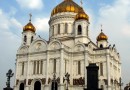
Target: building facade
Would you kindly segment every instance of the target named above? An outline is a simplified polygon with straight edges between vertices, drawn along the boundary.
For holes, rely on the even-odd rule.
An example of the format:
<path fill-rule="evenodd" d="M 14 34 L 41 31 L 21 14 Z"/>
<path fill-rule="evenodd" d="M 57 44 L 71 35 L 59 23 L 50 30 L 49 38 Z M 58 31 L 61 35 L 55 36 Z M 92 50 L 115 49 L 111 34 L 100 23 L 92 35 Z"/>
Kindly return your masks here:
<path fill-rule="evenodd" d="M 36 35 L 36 29 L 33 25 L 30 19 L 28 24 L 23 27 L 22 38 L 22 42 L 17 52 L 16 59 L 16 70 L 14 90 L 51 90 L 52 88 L 52 81 L 55 79 L 57 83 L 56 85 L 58 89 L 59 90 L 65 90 L 67 82 L 64 78 L 66 73 L 69 73 L 70 77 L 70 81 L 68 85 L 69 90 L 82 90 L 87 87 L 87 76 L 86 67 L 90 63 L 96 63 L 99 67 L 99 88 L 101 88 L 104 90 L 119 90 L 119 79 L 121 76 L 121 63 L 119 54 L 116 49 L 115 45 L 109 45 L 108 41 L 108 37 L 104 34 L 102 30 L 101 31 L 97 37 L 97 42 L 95 43 L 91 41 L 89 34 L 89 17 L 85 12 L 82 7 L 77 4 L 72 0 L 64 0 L 53 9 L 50 17 L 49 24 L 49 40 L 47 41 L 39 36 Z"/>

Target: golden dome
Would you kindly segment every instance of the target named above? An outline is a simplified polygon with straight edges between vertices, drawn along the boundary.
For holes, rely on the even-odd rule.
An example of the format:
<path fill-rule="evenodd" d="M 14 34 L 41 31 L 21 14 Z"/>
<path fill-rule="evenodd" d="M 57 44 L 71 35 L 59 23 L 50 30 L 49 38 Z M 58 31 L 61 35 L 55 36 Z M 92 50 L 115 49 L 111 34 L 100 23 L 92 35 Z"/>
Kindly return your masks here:
<path fill-rule="evenodd" d="M 75 20 L 83 19 L 88 20 L 89 20 L 89 16 L 84 12 L 83 8 L 80 8 L 79 12 L 78 13 L 75 18 Z"/>
<path fill-rule="evenodd" d="M 78 13 L 81 7 L 72 0 L 65 0 L 58 5 L 52 10 L 51 15 L 52 16 L 58 13 L 65 12 L 71 12 Z"/>
<path fill-rule="evenodd" d="M 30 31 L 35 32 L 36 29 L 35 28 L 31 22 L 28 23 L 28 24 L 23 27 L 23 31 Z"/>
<path fill-rule="evenodd" d="M 97 40 L 98 41 L 104 40 L 108 40 L 108 38 L 102 31 L 101 29 L 101 33 L 98 35 Z"/>

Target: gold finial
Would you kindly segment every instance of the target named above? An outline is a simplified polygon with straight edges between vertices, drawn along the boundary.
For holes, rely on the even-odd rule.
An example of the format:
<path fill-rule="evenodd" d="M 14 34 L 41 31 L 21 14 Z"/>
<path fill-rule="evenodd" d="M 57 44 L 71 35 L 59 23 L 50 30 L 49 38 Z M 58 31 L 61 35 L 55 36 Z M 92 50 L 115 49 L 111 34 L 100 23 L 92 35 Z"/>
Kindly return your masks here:
<path fill-rule="evenodd" d="M 31 22 L 32 13 L 31 15 L 31 13 L 29 14 L 30 18 L 29 21 Z"/>
<path fill-rule="evenodd" d="M 82 8 L 83 3 L 83 2 L 84 1 L 80 0 L 81 6 Z"/>

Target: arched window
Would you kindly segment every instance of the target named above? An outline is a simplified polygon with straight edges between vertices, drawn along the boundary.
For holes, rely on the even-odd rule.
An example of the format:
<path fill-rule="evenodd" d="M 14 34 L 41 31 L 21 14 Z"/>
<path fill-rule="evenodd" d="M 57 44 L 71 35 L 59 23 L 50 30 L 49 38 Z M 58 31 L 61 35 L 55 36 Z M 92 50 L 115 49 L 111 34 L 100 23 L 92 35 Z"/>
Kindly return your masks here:
<path fill-rule="evenodd" d="M 100 48 L 103 48 L 103 46 L 104 45 L 100 44 Z"/>
<path fill-rule="evenodd" d="M 81 35 L 82 33 L 82 29 L 81 25 L 78 25 L 78 35 Z"/>
<path fill-rule="evenodd" d="M 27 36 L 25 34 L 24 38 L 24 42 L 27 42 Z"/>
<path fill-rule="evenodd" d="M 60 34 L 60 24 L 58 24 L 58 34 Z"/>
<path fill-rule="evenodd" d="M 19 87 L 19 90 L 24 90 L 24 83 L 21 83 Z"/>
<path fill-rule="evenodd" d="M 67 33 L 68 29 L 68 25 L 69 24 L 65 23 L 65 33 Z"/>
<path fill-rule="evenodd" d="M 56 72 L 56 59 L 54 59 L 54 65 L 53 69 L 55 70 L 53 70 L 55 74 Z"/>
<path fill-rule="evenodd" d="M 33 41 L 33 35 L 31 38 L 31 44 Z"/>
<path fill-rule="evenodd" d="M 103 63 L 100 63 L 100 75 L 103 76 Z"/>
<path fill-rule="evenodd" d="M 38 81 L 36 81 L 34 85 L 34 90 L 41 90 L 41 83 Z"/>

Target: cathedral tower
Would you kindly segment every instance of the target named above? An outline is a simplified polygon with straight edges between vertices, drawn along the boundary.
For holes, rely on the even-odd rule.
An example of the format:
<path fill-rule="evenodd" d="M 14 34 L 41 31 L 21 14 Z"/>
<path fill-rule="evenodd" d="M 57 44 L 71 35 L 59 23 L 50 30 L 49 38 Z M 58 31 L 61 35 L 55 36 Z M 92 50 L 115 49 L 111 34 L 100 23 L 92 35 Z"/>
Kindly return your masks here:
<path fill-rule="evenodd" d="M 75 37 L 75 42 L 79 41 L 83 43 L 88 43 L 90 41 L 89 36 L 89 29 L 88 31 L 89 23 L 89 17 L 84 11 L 82 7 L 78 10 L 80 11 L 78 13 L 75 17 L 74 27 Z"/>
<path fill-rule="evenodd" d="M 97 37 L 97 46 L 100 48 L 104 48 L 108 47 L 108 40 L 107 42 L 108 38 L 103 32 L 101 28 L 101 32 Z"/>
<path fill-rule="evenodd" d="M 32 15 L 30 13 L 30 19 L 28 24 L 24 26 L 22 34 L 22 44 L 29 46 L 33 41 L 35 37 L 35 33 L 36 29 L 35 28 L 31 22 L 31 19 Z"/>

